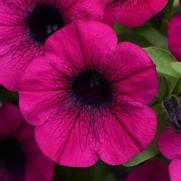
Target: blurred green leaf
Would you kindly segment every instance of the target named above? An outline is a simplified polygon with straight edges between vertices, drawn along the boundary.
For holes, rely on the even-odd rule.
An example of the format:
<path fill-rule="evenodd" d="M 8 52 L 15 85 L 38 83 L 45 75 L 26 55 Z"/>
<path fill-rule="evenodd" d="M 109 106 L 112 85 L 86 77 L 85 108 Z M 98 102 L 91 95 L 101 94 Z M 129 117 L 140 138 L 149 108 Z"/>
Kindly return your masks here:
<path fill-rule="evenodd" d="M 121 25 L 119 23 L 115 23 L 114 28 L 115 32 L 118 34 L 122 33 L 121 32 Z"/>
<path fill-rule="evenodd" d="M 166 78 L 164 76 L 160 75 L 159 78 L 159 93 L 158 91 L 159 102 L 160 104 L 160 101 L 164 99 L 164 98 L 168 96 L 166 95 L 169 95 L 169 86 L 168 86 Z"/>
<path fill-rule="evenodd" d="M 148 47 L 150 48 L 145 48 L 145 49 L 149 55 L 156 65 L 156 68 L 160 78 L 159 91 L 157 98 L 158 97 L 162 100 L 171 94 L 179 94 L 179 92 L 181 92 L 180 80 L 181 78 L 181 63 L 179 62 L 177 62 L 176 58 L 167 50 L 160 48 L 152 47 Z"/>
<path fill-rule="evenodd" d="M 153 45 L 158 47 L 167 48 L 167 40 L 166 36 L 165 36 L 159 32 L 156 28 L 151 25 L 151 23 L 148 23 L 143 26 L 138 28 L 130 29 L 125 27 L 118 24 L 115 25 L 115 29 L 118 35 L 119 41 L 130 41 L 139 45 L 143 47 L 153 46 Z"/>
<path fill-rule="evenodd" d="M 172 61 L 171 66 L 175 71 L 181 75 L 181 62 L 173 62 Z"/>
<path fill-rule="evenodd" d="M 171 66 L 172 63 L 177 62 L 175 57 L 167 50 L 161 48 L 155 47 L 148 47 L 150 48 L 145 48 L 146 51 L 151 58 L 154 62 L 156 64 L 157 72 L 160 74 L 167 76 L 167 75 L 169 76 L 176 77 L 176 78 L 180 76 L 178 72 Z"/>
<path fill-rule="evenodd" d="M 167 127 L 169 122 L 168 123 L 168 118 L 167 114 L 163 108 L 162 102 L 159 102 L 161 103 L 153 106 L 152 106 L 156 113 L 157 113 L 158 123 L 158 128 L 157 133 L 155 139 L 156 140 L 160 133 L 162 131 Z"/>
<path fill-rule="evenodd" d="M 143 162 L 152 158 L 158 154 L 159 152 L 158 147 L 157 149 L 156 145 L 154 141 L 148 148 L 139 154 L 135 157 L 125 164 L 123 165 L 126 167 L 132 167 L 138 165 Z"/>
<path fill-rule="evenodd" d="M 122 33 L 119 37 L 119 42 L 128 41 L 136 44 L 142 47 L 148 47 L 153 45 L 143 36 L 132 32 L 133 33 Z"/>
<path fill-rule="evenodd" d="M 164 11 L 165 17 L 165 18 L 169 19 L 173 12 L 172 10 L 173 10 L 174 3 L 175 3 L 177 2 L 173 0 L 169 0 L 167 5 Z"/>
<path fill-rule="evenodd" d="M 173 94 L 174 91 L 178 81 L 180 77 L 178 77 L 176 78 L 171 76 L 167 76 L 166 78 L 168 87 L 169 95 Z"/>
<path fill-rule="evenodd" d="M 146 40 L 152 44 L 152 45 L 163 48 L 167 48 L 168 44 L 167 42 L 167 38 L 162 34 L 155 28 L 149 24 L 148 25 L 138 28 L 135 30 L 138 34 L 143 36 Z"/>
<path fill-rule="evenodd" d="M 102 181 L 116 181 L 115 178 L 112 174 L 110 174 Z M 99 181 L 101 180 L 96 180 Z"/>
<path fill-rule="evenodd" d="M 179 96 L 180 98 L 181 94 L 181 76 L 180 79 L 178 79 L 177 83 L 173 91 L 173 94 Z"/>

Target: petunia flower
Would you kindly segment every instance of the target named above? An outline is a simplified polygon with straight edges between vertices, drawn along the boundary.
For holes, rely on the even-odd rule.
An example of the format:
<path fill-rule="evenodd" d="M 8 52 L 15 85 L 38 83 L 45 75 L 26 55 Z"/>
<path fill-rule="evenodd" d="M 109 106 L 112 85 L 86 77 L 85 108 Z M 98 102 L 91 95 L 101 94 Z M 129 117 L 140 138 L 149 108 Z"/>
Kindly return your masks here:
<path fill-rule="evenodd" d="M 105 21 L 106 21 L 111 25 L 112 25 L 117 22 L 128 27 L 136 27 L 141 25 L 150 19 L 162 10 L 166 5 L 168 1 L 169 0 L 105 0 L 106 4 L 105 17 Z"/>
<path fill-rule="evenodd" d="M 52 181 L 53 175 L 54 165 L 52 161 L 42 154 L 35 141 L 34 136 L 34 128 L 25 122 L 18 108 L 12 104 L 6 103 L 0 108 L 0 180 L 3 181 L 41 181 L 39 180 L 46 181 Z"/>
<path fill-rule="evenodd" d="M 181 15 L 176 15 L 178 16 L 175 16 L 170 20 L 168 30 L 168 42 L 169 48 L 173 54 L 177 59 L 179 61 L 181 61 L 181 38 L 180 34 L 181 28 Z"/>
<path fill-rule="evenodd" d="M 75 166 L 80 166 L 84 167 L 94 165 L 99 158 L 109 164 L 116 165 L 126 162 L 149 145 L 155 134 L 157 123 L 154 111 L 147 106 L 157 93 L 158 83 L 155 66 L 143 49 L 131 43 L 126 42 L 118 44 L 116 35 L 111 27 L 98 22 L 79 22 L 68 26 L 52 35 L 45 45 L 45 56 L 36 58 L 27 69 L 23 78 L 19 89 L 21 109 L 27 121 L 36 126 L 36 139 L 43 152 L 53 160 L 62 165 Z"/>
<path fill-rule="evenodd" d="M 11 90 L 16 90 L 23 72 L 30 62 L 33 57 L 39 55 L 43 55 L 43 46 L 45 41 L 51 34 L 65 26 L 66 24 L 83 19 L 89 20 L 90 19 L 100 19 L 103 17 L 103 13 L 104 3 L 100 0 L 1 0 L 0 3 L 0 84 Z"/>
<path fill-rule="evenodd" d="M 164 181 L 170 181 L 170 179 L 168 171 L 168 164 L 163 161 L 157 160 L 153 161 L 145 162 L 145 163 L 141 165 L 136 168 L 131 172 L 126 180 L 127 181 L 159 181 L 163 180 Z"/>
<path fill-rule="evenodd" d="M 181 165 L 181 134 L 177 132 L 170 128 L 167 128 L 166 130 L 162 132 L 158 141 L 158 145 L 161 152 L 164 156 L 170 160 L 171 160 L 171 162 L 169 166 L 169 172 L 171 180 L 172 181 L 180 181 L 181 179 L 181 171 L 180 173 Z"/>

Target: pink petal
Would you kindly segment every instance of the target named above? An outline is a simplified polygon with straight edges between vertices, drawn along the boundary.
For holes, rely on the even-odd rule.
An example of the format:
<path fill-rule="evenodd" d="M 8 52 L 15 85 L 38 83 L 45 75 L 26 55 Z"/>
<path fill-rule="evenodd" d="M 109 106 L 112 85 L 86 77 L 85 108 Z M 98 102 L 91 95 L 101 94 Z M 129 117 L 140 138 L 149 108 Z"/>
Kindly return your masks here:
<path fill-rule="evenodd" d="M 8 49 L 7 56 L 3 56 L 0 61 L 0 81 L 1 85 L 5 86 L 6 88 L 10 90 L 17 91 L 19 85 L 24 71 L 29 64 L 31 60 L 34 56 L 38 54 L 40 55 L 43 53 L 42 49 L 38 49 L 40 48 L 38 47 L 31 48 L 27 47 L 29 49 L 19 50 L 13 50 L 10 48 Z M 31 47 L 32 45 L 32 44 L 30 45 Z M 26 44 L 27 45 L 28 47 L 28 44 Z M 16 76 L 16 80 L 15 78 Z"/>
<path fill-rule="evenodd" d="M 79 108 L 72 107 L 71 110 L 64 111 L 59 113 L 57 118 L 55 118 L 46 122 L 41 126 L 36 128 L 36 139 L 42 151 L 49 157 L 53 160 L 62 165 L 71 166 L 81 167 L 90 166 L 96 163 L 98 156 L 96 153 L 97 151 L 103 161 L 109 164 L 115 165 L 127 162 L 130 159 L 135 155 L 144 149 L 152 140 L 154 136 L 156 129 L 156 119 L 155 114 L 151 110 L 147 108 L 139 109 L 130 109 L 131 114 L 135 116 L 132 118 L 129 114 L 116 118 L 117 115 L 111 112 L 107 114 L 103 112 L 95 117 L 96 112 L 95 114 L 92 110 L 90 113 L 85 111 L 81 109 L 75 110 Z M 148 125 L 147 120 L 150 120 Z M 125 121 L 129 123 L 125 124 Z"/>
<path fill-rule="evenodd" d="M 38 143 L 40 148 L 43 152 L 47 156 L 61 165 L 79 167 L 85 167 L 94 165 L 97 161 L 98 157 L 93 147 L 94 138 L 93 138 L 91 129 L 92 129 L 90 123 L 86 120 L 89 115 L 81 110 L 75 110 L 79 108 L 72 107 L 70 110 L 58 113 L 58 116 L 50 121 L 45 122 L 44 124 L 36 128 L 36 139 Z"/>
<path fill-rule="evenodd" d="M 111 53 L 116 47 L 117 43 L 117 37 L 113 29 L 106 25 L 102 23 L 93 21 L 88 21 L 90 22 L 85 22 L 73 23 L 65 28 L 58 31 L 51 36 L 46 43 L 45 47 L 45 51 L 46 55 L 50 54 L 51 55 L 55 55 L 59 57 L 61 56 L 61 61 L 62 62 L 64 67 L 65 62 L 69 63 L 68 67 L 69 66 L 76 65 L 78 64 L 81 67 L 84 62 L 85 65 L 85 63 L 89 64 L 89 61 L 93 61 L 91 56 L 99 56 L 94 58 L 97 60 L 101 56 L 106 56 L 106 55 Z M 70 61 L 66 61 L 67 58 Z M 62 68 L 65 69 L 65 67 Z"/>
<path fill-rule="evenodd" d="M 169 23 L 168 34 L 168 38 L 169 48 L 174 55 L 179 60 L 177 61 L 181 61 L 181 37 L 180 33 L 181 29 L 181 15 L 180 15 L 173 17 Z"/>
<path fill-rule="evenodd" d="M 113 25 L 116 21 L 117 22 L 128 27 L 136 27 L 141 25 L 150 19 L 159 12 L 165 7 L 168 1 L 169 0 L 129 0 L 118 2 L 111 1 L 110 3 L 109 0 L 108 1 L 105 15 L 105 19 L 109 24 Z"/>
<path fill-rule="evenodd" d="M 24 181 L 41 181 L 39 180 L 51 181 L 53 177 L 54 165 L 54 163 L 42 154 L 42 153 L 37 145 L 35 141 L 34 132 L 34 127 L 31 126 L 26 123 L 23 118 L 19 110 L 16 106 L 6 103 L 0 109 L 0 139 L 11 137 L 19 142 L 19 143 L 25 154 L 26 158 L 26 162 L 25 177 Z M 17 177 L 18 173 L 6 169 L 0 168 L 0 179 L 4 181 L 4 180 L 11 181 L 15 178 L 18 180 L 22 180 L 18 178 Z"/>
<path fill-rule="evenodd" d="M 16 90 L 25 69 L 31 60 L 35 55 L 39 55 L 43 53 L 42 47 L 34 42 L 29 35 L 29 31 L 24 22 L 25 14 L 32 5 L 33 1 L 26 1 L 20 0 L 22 1 L 15 1 L 12 0 L 8 1 L 1 1 L 0 4 L 1 9 L 0 14 L 0 56 L 0 84 L 11 90 Z M 16 8 L 20 6 L 22 8 Z"/>
<path fill-rule="evenodd" d="M 65 15 L 65 16 L 69 21 L 69 22 L 73 21 L 82 20 L 91 20 L 89 19 L 99 20 L 103 19 L 104 11 L 104 0 L 68 0 L 58 0 L 60 5 L 59 5 Z"/>
<path fill-rule="evenodd" d="M 155 134 L 157 125 L 156 116 L 154 112 L 150 108 L 142 107 L 136 107 L 126 106 L 124 107 L 117 107 L 110 110 L 111 117 L 105 116 L 101 116 L 100 118 L 105 126 L 104 130 L 100 134 L 100 138 L 103 143 L 102 144 L 99 153 L 102 160 L 109 164 L 114 165 L 124 163 L 131 159 L 134 156 L 145 149 L 151 142 Z M 100 133 L 101 128 L 99 128 Z"/>
<path fill-rule="evenodd" d="M 54 163 L 47 158 L 46 157 L 46 156 L 41 153 L 39 149 L 38 149 L 34 151 L 34 156 L 31 160 L 31 157 L 28 161 L 27 172 L 26 177 L 26 181 L 41 181 L 39 180 L 46 181 L 52 181 L 52 180 L 54 176 Z"/>
<path fill-rule="evenodd" d="M 27 160 L 27 165 L 26 170 L 25 181 L 41 181 L 39 180 L 47 181 L 51 181 L 54 175 L 54 162 L 47 158 L 40 150 L 35 140 L 35 138 L 34 127 L 29 125 L 25 122 L 24 122 L 20 125 L 22 125 L 21 130 L 17 134 L 17 138 L 21 144 L 21 145 L 23 149 L 26 154 Z"/>
<path fill-rule="evenodd" d="M 170 159 L 174 159 L 181 158 L 181 134 L 177 133 L 173 130 L 171 128 L 167 128 L 166 130 L 162 132 L 159 138 L 158 143 L 159 148 L 162 154 L 166 157 Z"/>
<path fill-rule="evenodd" d="M 116 66 L 117 74 L 115 70 L 115 74 L 116 76 L 112 78 L 114 83 L 115 82 L 114 86 L 117 87 L 118 91 L 118 95 L 117 99 L 123 99 L 128 101 L 126 102 L 139 102 L 145 104 L 147 104 L 151 102 L 157 93 L 158 91 L 158 79 L 156 71 L 156 68 L 154 64 L 143 49 L 131 43 L 124 42 L 119 44 L 117 50 L 113 53 L 113 57 L 109 58 L 113 65 L 115 64 L 117 67 Z M 120 61 L 116 61 L 119 60 L 120 58 Z"/>
<path fill-rule="evenodd" d="M 144 165 L 139 166 L 134 170 L 130 173 L 126 181 L 159 181 L 161 180 L 166 181 L 170 181 L 168 170 L 168 166 L 165 162 L 161 161 L 151 161 L 149 162 L 142 164 Z"/>
<path fill-rule="evenodd" d="M 180 181 L 181 179 L 181 174 L 180 170 L 181 166 L 181 160 L 179 159 L 174 159 L 176 160 L 172 160 L 169 166 L 169 172 L 171 180 L 172 181 Z"/>
<path fill-rule="evenodd" d="M 0 84 L 13 91 L 17 91 L 22 75 L 24 71 L 31 61 L 35 56 L 43 54 L 43 45 L 35 41 L 30 35 L 29 29 L 26 22 L 26 18 L 27 14 L 34 6 L 39 3 L 44 3 L 52 5 L 55 5 L 60 8 L 66 19 L 67 24 L 73 21 L 86 20 L 94 19 L 98 20 L 103 18 L 104 6 L 103 0 L 92 0 L 94 1 L 86 0 L 42 0 L 33 0 L 29 1 L 21 0 L 9 0 L 7 1 L 1 1 L 0 4 L 0 27 L 1 25 L 0 34 Z"/>
<path fill-rule="evenodd" d="M 49 64 L 49 60 L 43 59 L 37 57 L 34 61 L 28 68 L 29 71 L 25 72 L 25 76 L 23 77 L 22 82 L 20 86 L 21 91 L 19 92 L 20 96 L 20 103 L 21 101 L 20 107 L 22 110 L 23 115 L 25 116 L 27 121 L 31 123 L 31 124 L 38 125 L 44 122 L 46 117 L 47 120 L 54 113 L 61 102 L 61 98 L 59 98 L 60 87 L 56 85 L 56 81 L 59 77 L 58 73 L 55 69 L 55 67 L 50 65 L 52 64 L 54 59 Z"/>
<path fill-rule="evenodd" d="M 35 141 L 34 134 L 34 127 L 27 124 L 25 123 L 27 122 L 24 122 L 20 125 L 22 125 L 21 129 L 17 134 L 17 138 L 21 144 L 22 148 L 26 154 L 27 160 L 27 165 L 26 170 L 25 181 L 38 181 L 42 180 L 47 181 L 51 181 L 53 177 L 54 171 L 54 163 L 45 156 L 40 150 Z"/>

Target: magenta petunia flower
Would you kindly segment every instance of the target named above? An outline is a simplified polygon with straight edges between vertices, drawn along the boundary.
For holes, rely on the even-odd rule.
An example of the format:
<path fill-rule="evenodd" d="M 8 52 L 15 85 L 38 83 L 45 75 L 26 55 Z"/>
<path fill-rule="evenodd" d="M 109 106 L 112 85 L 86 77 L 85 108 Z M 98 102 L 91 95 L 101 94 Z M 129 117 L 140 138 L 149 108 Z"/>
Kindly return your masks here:
<path fill-rule="evenodd" d="M 163 133 L 162 132 L 158 141 L 158 145 L 161 152 L 164 156 L 170 160 L 171 160 L 171 162 L 169 166 L 169 170 L 171 181 L 180 181 L 181 179 L 181 171 L 180 173 L 181 165 L 181 135 L 180 133 L 176 133 L 173 129 L 169 128 L 167 128 Z"/>
<path fill-rule="evenodd" d="M 112 25 L 117 22 L 128 27 L 136 27 L 141 25 L 150 19 L 159 12 L 165 7 L 168 1 L 169 0 L 105 0 L 107 5 L 106 4 L 105 17 L 105 21 Z"/>
<path fill-rule="evenodd" d="M 126 181 L 159 181 L 161 180 L 166 181 L 170 181 L 170 179 L 168 171 L 168 164 L 164 163 L 166 162 L 161 161 L 157 160 L 159 161 L 151 161 L 147 162 L 142 165 L 141 165 L 131 172 L 128 177 Z"/>
<path fill-rule="evenodd" d="M 39 180 L 46 181 L 51 181 L 53 178 L 53 174 L 54 166 L 53 162 L 43 155 L 39 149 L 35 141 L 34 136 L 34 128 L 26 123 L 23 118 L 18 108 L 13 105 L 5 103 L 0 109 L 0 180 L 3 181 L 41 181 Z"/>
<path fill-rule="evenodd" d="M 126 162 L 136 154 L 143 150 L 151 141 L 155 133 L 157 123 L 155 113 L 147 106 L 156 94 L 158 85 L 155 66 L 143 49 L 131 43 L 123 43 L 117 44 L 117 38 L 112 28 L 104 24 L 96 22 L 82 22 L 78 24 L 75 23 L 61 30 L 50 37 L 45 46 L 45 57 L 36 58 L 28 68 L 22 80 L 20 88 L 20 102 L 22 111 L 27 121 L 36 126 L 36 139 L 43 152 L 58 163 L 63 165 L 83 167 L 93 165 L 100 158 L 106 163 L 115 165 Z"/>
<path fill-rule="evenodd" d="M 20 79 L 24 70 L 34 56 L 43 54 L 43 45 L 46 39 L 53 33 L 67 24 L 73 21 L 77 21 L 81 19 L 87 19 L 85 20 L 94 19 L 101 19 L 103 16 L 104 3 L 100 0 L 34 0 L 1 0 L 0 3 L 0 83 L 7 88 L 12 90 L 16 90 Z"/>
<path fill-rule="evenodd" d="M 179 61 L 181 61 L 181 37 L 180 33 L 181 29 L 181 15 L 178 15 L 174 17 L 170 20 L 169 24 L 168 33 L 168 42 L 169 48 L 174 55 L 177 59 Z"/>

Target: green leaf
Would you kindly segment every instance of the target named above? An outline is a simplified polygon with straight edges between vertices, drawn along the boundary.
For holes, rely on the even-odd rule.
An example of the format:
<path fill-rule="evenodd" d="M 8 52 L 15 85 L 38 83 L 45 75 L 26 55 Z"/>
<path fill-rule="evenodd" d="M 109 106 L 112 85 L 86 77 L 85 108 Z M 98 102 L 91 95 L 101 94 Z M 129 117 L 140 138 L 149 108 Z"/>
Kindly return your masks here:
<path fill-rule="evenodd" d="M 177 83 L 173 91 L 173 94 L 176 95 L 181 96 L 181 78 L 179 79 L 178 79 Z"/>
<path fill-rule="evenodd" d="M 152 26 L 150 25 L 152 24 L 148 24 L 144 26 L 136 29 L 135 30 L 136 33 L 143 36 L 145 39 L 153 45 L 159 47 L 163 48 L 167 48 L 167 38 L 162 34 L 155 28 Z"/>
<path fill-rule="evenodd" d="M 173 62 L 172 61 L 171 66 L 177 73 L 181 75 L 181 62 Z"/>
<path fill-rule="evenodd" d="M 121 32 L 121 25 L 117 23 L 114 25 L 114 29 L 117 34 L 120 34 Z"/>
<path fill-rule="evenodd" d="M 174 2 L 174 6 L 179 6 L 179 0 L 175 0 Z"/>
<path fill-rule="evenodd" d="M 156 145 L 154 141 L 148 148 L 136 156 L 128 162 L 125 164 L 123 165 L 126 167 L 132 167 L 137 165 L 156 156 L 159 152 L 158 147 L 157 149 Z"/>
<path fill-rule="evenodd" d="M 158 101 L 159 104 L 161 101 L 162 100 L 169 95 L 169 87 L 167 81 L 167 80 L 164 76 L 160 75 L 159 80 L 159 91 L 157 96 L 159 100 Z"/>
<path fill-rule="evenodd" d="M 166 83 L 168 88 L 168 92 L 167 96 L 173 94 L 174 91 L 178 81 L 180 77 L 176 77 L 178 78 L 170 76 L 166 76 Z M 162 91 L 164 90 L 159 90 Z"/>
<path fill-rule="evenodd" d="M 157 71 L 159 75 L 160 78 L 159 91 L 158 97 L 162 100 L 171 94 L 179 94 L 181 91 L 180 81 L 181 77 L 181 63 L 179 62 L 177 62 L 176 58 L 167 50 L 161 48 L 151 47 L 150 47 L 145 49 L 149 55 L 156 65 Z"/>
<path fill-rule="evenodd" d="M 128 41 L 136 44 L 142 47 L 148 47 L 153 45 L 143 36 L 132 32 L 133 33 L 122 33 L 119 37 L 119 42 Z"/>
<path fill-rule="evenodd" d="M 167 48 L 167 40 L 166 36 L 165 36 L 154 27 L 153 27 L 151 23 L 147 23 L 143 26 L 138 28 L 130 29 L 118 24 L 115 25 L 114 28 L 119 37 L 119 41 L 123 41 L 125 40 L 130 41 L 139 45 L 143 47 L 154 46 L 152 45 L 164 48 Z"/>
<path fill-rule="evenodd" d="M 171 66 L 173 63 L 177 62 L 175 57 L 167 50 L 160 48 L 152 47 L 148 47 L 150 48 L 145 48 L 146 51 L 151 58 L 154 62 L 156 65 L 157 71 L 158 73 L 166 76 L 166 75 L 178 78 L 180 76 L 178 72 Z"/>
<path fill-rule="evenodd" d="M 165 13 L 165 18 L 168 18 L 166 19 L 170 18 L 171 14 L 172 16 L 173 10 L 172 12 L 174 3 L 177 4 L 175 3 L 179 3 L 173 0 L 169 0 L 169 1 L 164 11 Z"/>
<path fill-rule="evenodd" d="M 162 131 L 167 127 L 169 123 L 168 118 L 168 116 L 164 109 L 162 104 L 161 103 L 153 106 L 152 106 L 156 113 L 157 113 L 158 123 L 158 128 L 157 133 L 155 139 L 156 140 L 161 131 Z"/>

